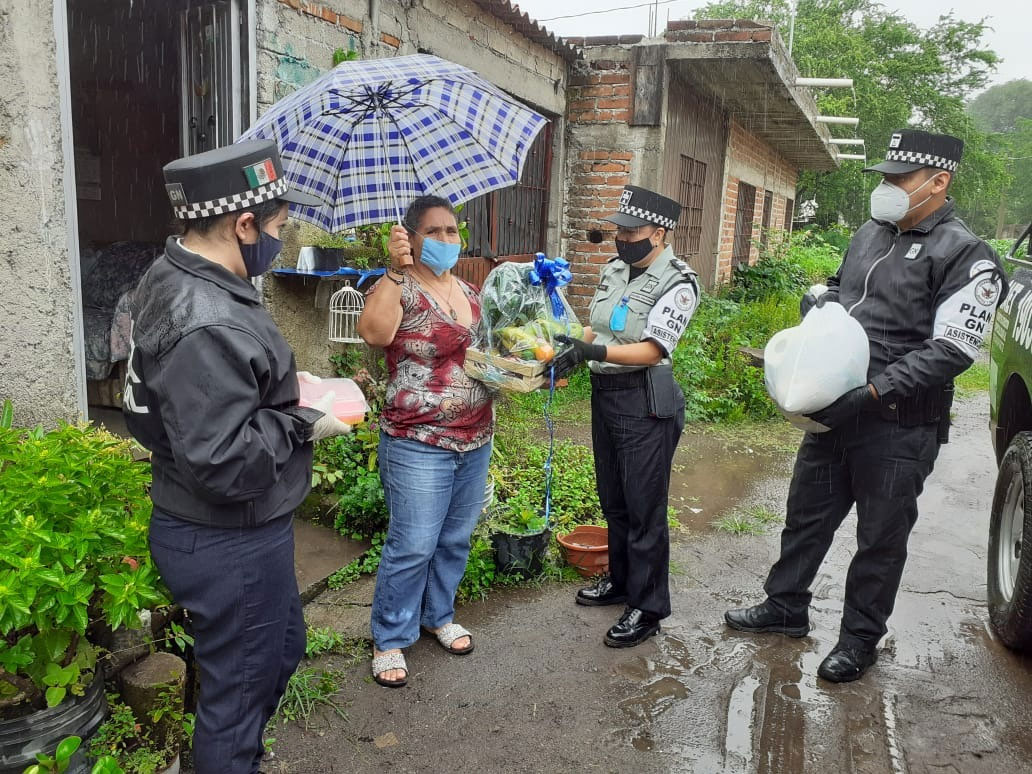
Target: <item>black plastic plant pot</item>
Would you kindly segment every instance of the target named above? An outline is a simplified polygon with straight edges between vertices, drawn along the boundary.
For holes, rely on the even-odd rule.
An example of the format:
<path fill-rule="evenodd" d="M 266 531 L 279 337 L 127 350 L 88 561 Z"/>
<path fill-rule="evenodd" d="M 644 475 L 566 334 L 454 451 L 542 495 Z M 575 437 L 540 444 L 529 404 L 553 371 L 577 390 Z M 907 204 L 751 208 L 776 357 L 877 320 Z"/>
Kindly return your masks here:
<path fill-rule="evenodd" d="M 550 529 L 541 532 L 526 534 L 513 534 L 502 532 L 496 532 L 491 535 L 492 544 L 496 554 L 496 567 L 500 573 L 527 578 L 541 574 L 544 557 L 548 547 L 551 535 Z"/>
<path fill-rule="evenodd" d="M 60 741 L 69 736 L 77 736 L 83 738 L 83 743 L 72 758 L 66 774 L 88 774 L 92 765 L 86 755 L 89 739 L 106 718 L 108 711 L 103 679 L 98 670 L 98 674 L 82 696 L 67 700 L 54 707 L 42 710 L 14 719 L 0 722 L 0 774 L 21 774 L 29 766 L 37 762 L 36 753 L 42 753 L 53 756 Z"/>
<path fill-rule="evenodd" d="M 315 251 L 316 255 L 314 270 L 319 271 L 334 271 L 344 265 L 347 255 L 346 251 L 341 248 L 320 247 Z"/>

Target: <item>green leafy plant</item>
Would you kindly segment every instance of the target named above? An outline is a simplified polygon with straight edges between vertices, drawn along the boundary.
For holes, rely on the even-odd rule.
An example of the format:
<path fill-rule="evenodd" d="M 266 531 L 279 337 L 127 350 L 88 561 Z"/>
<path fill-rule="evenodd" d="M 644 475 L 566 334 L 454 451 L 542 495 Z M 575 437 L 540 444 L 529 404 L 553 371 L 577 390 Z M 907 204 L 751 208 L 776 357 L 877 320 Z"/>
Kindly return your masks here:
<path fill-rule="evenodd" d="M 465 601 L 485 598 L 489 589 L 494 585 L 497 574 L 493 548 L 489 540 L 482 535 L 475 535 L 472 540 L 470 553 L 465 572 L 458 589 L 457 595 L 460 600 Z"/>
<path fill-rule="evenodd" d="M 307 626 L 306 631 L 306 644 L 305 657 L 310 658 L 329 653 L 338 652 L 342 649 L 346 642 L 344 636 L 339 632 L 328 627 L 317 627 Z"/>
<path fill-rule="evenodd" d="M 336 48 L 333 53 L 333 66 L 335 67 L 344 62 L 355 61 L 359 59 L 359 55 L 356 50 L 352 49 Z"/>
<path fill-rule="evenodd" d="M 12 427 L 10 403 L 5 403 L 0 421 L 0 522 L 6 526 L 0 535 L 0 663 L 0 705 L 18 713 L 58 704 L 70 695 L 81 696 L 95 673 L 96 650 L 85 637 L 89 620 L 101 618 L 111 627 L 139 627 L 138 610 L 168 602 L 147 546 L 149 469 L 131 460 L 128 442 L 89 425 L 63 425 L 46 433 L 42 428 L 22 430 Z"/>
<path fill-rule="evenodd" d="M 110 693 L 108 697 L 110 715 L 90 740 L 89 755 L 99 758 L 107 757 L 113 760 L 125 774 L 153 774 L 166 768 L 179 752 L 178 745 L 173 745 L 173 741 L 178 741 L 178 735 L 173 736 L 164 744 L 159 746 L 153 738 L 150 727 L 141 724 L 131 708 L 119 699 L 118 694 Z M 192 736 L 194 716 L 184 714 L 180 703 L 176 698 L 174 688 L 160 693 L 151 714 L 151 721 L 155 723 L 163 720 L 172 726 L 182 728 L 184 737 L 188 741 Z"/>
<path fill-rule="evenodd" d="M 277 708 L 275 715 L 281 722 L 302 721 L 306 730 L 310 727 L 312 714 L 318 709 L 322 708 L 330 711 L 343 719 L 347 718 L 346 712 L 332 699 L 341 689 L 340 683 L 344 676 L 344 672 L 306 667 L 297 670 L 291 677 Z"/>
<path fill-rule="evenodd" d="M 491 526 L 497 530 L 516 535 L 528 535 L 540 533 L 545 527 L 545 512 L 527 507 L 515 507 L 504 504 L 494 509 L 489 522 Z"/>
<path fill-rule="evenodd" d="M 356 580 L 363 574 L 371 574 L 376 572 L 379 566 L 386 534 L 386 532 L 378 532 L 370 537 L 371 546 L 368 550 L 345 566 L 331 575 L 328 580 L 328 586 L 332 589 L 338 589 Z M 351 534 L 352 539 L 359 539 L 363 536 L 358 534 Z"/>
<path fill-rule="evenodd" d="M 751 506 L 728 514 L 713 522 L 713 526 L 718 530 L 737 535 L 755 535 L 762 534 L 772 527 L 782 523 L 782 516 L 762 506 Z"/>
<path fill-rule="evenodd" d="M 40 753 L 36 754 L 37 762 L 25 769 L 24 774 L 43 774 L 43 772 L 64 772 L 68 769 L 72 757 L 81 745 L 82 739 L 76 735 L 61 740 L 57 747 L 53 757 Z"/>
<path fill-rule="evenodd" d="M 377 465 L 378 432 L 374 425 L 363 423 L 356 426 L 352 433 L 323 440 L 315 444 L 313 487 L 315 495 L 332 501 L 336 527 L 342 534 L 369 537 L 386 529 L 388 514 Z"/>
<path fill-rule="evenodd" d="M 495 482 L 495 498 L 505 519 L 515 519 L 517 524 L 526 527 L 545 505 L 545 484 L 544 467 L 548 454 L 547 444 L 520 437 L 508 438 L 500 434 L 496 437 L 491 469 Z M 553 458 L 552 507 L 549 524 L 556 530 L 565 530 L 579 524 L 595 524 L 602 518 L 596 489 L 593 456 L 590 448 L 568 441 L 556 441 Z"/>

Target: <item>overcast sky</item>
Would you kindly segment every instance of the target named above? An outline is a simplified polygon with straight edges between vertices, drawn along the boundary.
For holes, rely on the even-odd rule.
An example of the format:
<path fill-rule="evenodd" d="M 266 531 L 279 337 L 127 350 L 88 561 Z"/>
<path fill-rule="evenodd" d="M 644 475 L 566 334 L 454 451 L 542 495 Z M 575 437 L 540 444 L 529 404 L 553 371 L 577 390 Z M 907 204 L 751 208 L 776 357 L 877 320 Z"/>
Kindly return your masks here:
<path fill-rule="evenodd" d="M 974 22 L 985 16 L 992 30 L 987 33 L 986 42 L 1003 60 L 992 79 L 993 84 L 1021 78 L 1032 78 L 1032 3 L 1022 0 L 948 0 L 941 2 L 922 0 L 886 0 L 883 4 L 923 27 L 932 26 L 939 17 L 952 9 L 956 18 Z M 647 6 L 599 14 L 602 9 L 640 5 L 646 0 L 514 0 L 520 7 L 555 33 L 568 36 L 647 33 L 649 13 Z M 661 0 L 660 11 L 661 29 L 667 18 L 691 18 L 695 9 L 705 4 L 696 0 Z M 825 77 L 849 77 L 848 73 L 813 73 Z M 557 19 L 553 17 L 585 13 L 594 12 L 586 16 Z M 782 33 L 787 41 L 787 31 Z"/>

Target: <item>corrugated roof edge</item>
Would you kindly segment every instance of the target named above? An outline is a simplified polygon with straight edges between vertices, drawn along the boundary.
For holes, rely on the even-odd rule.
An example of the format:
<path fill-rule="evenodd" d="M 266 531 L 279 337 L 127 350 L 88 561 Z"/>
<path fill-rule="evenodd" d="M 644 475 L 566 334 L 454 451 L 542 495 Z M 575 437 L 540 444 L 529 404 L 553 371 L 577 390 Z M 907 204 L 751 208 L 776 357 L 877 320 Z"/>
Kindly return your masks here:
<path fill-rule="evenodd" d="M 579 48 L 551 32 L 509 0 L 474 0 L 475 4 L 511 25 L 518 32 L 533 41 L 556 53 L 568 62 L 578 61 L 583 58 Z"/>

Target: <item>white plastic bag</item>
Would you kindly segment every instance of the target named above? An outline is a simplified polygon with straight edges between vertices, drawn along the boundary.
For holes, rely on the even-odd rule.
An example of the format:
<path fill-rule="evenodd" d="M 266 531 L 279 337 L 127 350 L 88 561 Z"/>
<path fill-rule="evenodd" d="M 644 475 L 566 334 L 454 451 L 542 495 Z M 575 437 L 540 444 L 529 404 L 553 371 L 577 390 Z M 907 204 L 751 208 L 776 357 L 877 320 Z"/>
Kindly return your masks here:
<path fill-rule="evenodd" d="M 825 408 L 850 390 L 866 384 L 870 353 L 868 337 L 859 322 L 849 315 L 839 303 L 829 302 L 809 311 L 800 325 L 780 331 L 771 338 L 764 350 L 764 371 L 767 391 L 778 407 L 793 424 L 810 432 L 824 432 L 827 428 L 803 416 Z"/>

